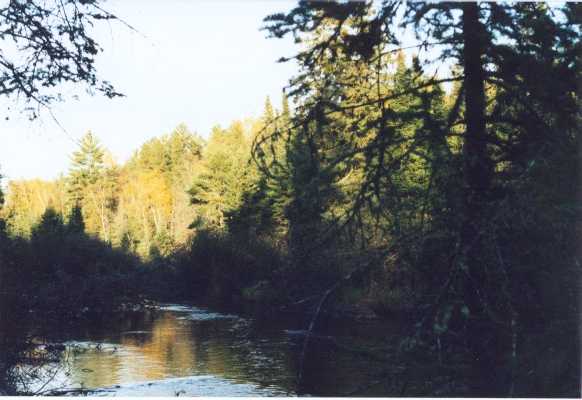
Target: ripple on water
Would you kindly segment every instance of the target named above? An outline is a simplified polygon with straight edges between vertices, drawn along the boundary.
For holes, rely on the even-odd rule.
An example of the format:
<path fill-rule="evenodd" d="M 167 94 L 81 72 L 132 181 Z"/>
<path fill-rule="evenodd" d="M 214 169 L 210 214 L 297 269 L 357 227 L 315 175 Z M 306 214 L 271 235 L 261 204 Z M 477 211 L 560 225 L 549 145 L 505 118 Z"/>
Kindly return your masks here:
<path fill-rule="evenodd" d="M 121 345 L 119 344 L 102 342 L 90 341 L 77 341 L 71 340 L 73 341 L 68 341 L 61 343 L 69 349 L 74 350 L 116 350 L 120 349 Z"/>
<path fill-rule="evenodd" d="M 202 375 L 179 378 L 175 378 L 131 384 L 118 385 L 104 388 L 95 391 L 92 395 L 101 396 L 186 396 L 190 397 L 195 396 L 287 396 L 292 394 L 270 386 L 264 387 L 248 383 L 241 383 L 226 379 L 220 378 L 210 375 Z"/>
<path fill-rule="evenodd" d="M 200 321 L 222 319 L 241 319 L 239 316 L 231 314 L 225 314 L 213 312 L 200 308 L 192 306 L 188 306 L 173 304 L 164 304 L 159 306 L 159 309 L 165 311 L 169 311 L 186 314 L 180 316 L 176 318 L 179 320 L 185 320 Z"/>

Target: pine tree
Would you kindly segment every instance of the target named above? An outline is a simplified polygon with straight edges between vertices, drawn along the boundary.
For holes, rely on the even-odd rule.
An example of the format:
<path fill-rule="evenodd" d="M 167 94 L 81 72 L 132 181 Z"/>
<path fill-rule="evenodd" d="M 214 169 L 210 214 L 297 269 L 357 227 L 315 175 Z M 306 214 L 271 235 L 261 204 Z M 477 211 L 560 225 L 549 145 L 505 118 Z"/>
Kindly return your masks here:
<path fill-rule="evenodd" d="M 70 214 L 68 218 L 67 227 L 69 232 L 77 234 L 82 234 L 85 230 L 85 225 L 83 217 L 81 208 L 79 205 L 75 205 L 72 209 Z"/>
<path fill-rule="evenodd" d="M 69 175 L 69 193 L 70 199 L 73 204 L 82 204 L 84 197 L 84 190 L 90 185 L 95 184 L 100 177 L 104 166 L 104 152 L 95 136 L 89 130 L 83 137 L 80 142 L 79 150 L 74 152 L 71 159 L 71 165 Z"/>
<path fill-rule="evenodd" d="M 557 278 L 545 284 L 532 283 L 531 276 L 550 274 L 550 264 L 540 252 L 536 260 L 528 257 L 531 268 L 515 267 L 523 264 L 524 253 L 513 246 L 510 233 L 520 236 L 530 220 L 555 215 L 554 221 L 564 220 L 535 200 L 525 200 L 526 187 L 544 174 L 535 167 L 543 162 L 554 173 L 577 159 L 572 133 L 579 121 L 579 101 L 575 89 L 579 84 L 580 15 L 578 5 L 409 2 L 387 1 L 377 5 L 361 2 L 302 2 L 287 15 L 277 14 L 266 18 L 267 29 L 277 38 L 291 32 L 306 45 L 296 58 L 302 70 L 293 81 L 292 91 L 301 107 L 296 127 L 322 121 L 321 131 L 337 137 L 337 121 L 351 123 L 352 152 L 344 152 L 346 165 L 360 163 L 363 172 L 354 192 L 357 200 L 347 206 L 349 216 L 358 216 L 365 207 L 375 211 L 371 214 L 394 216 L 391 243 L 409 237 L 402 228 L 404 222 L 412 227 L 421 223 L 419 241 L 396 254 L 400 257 L 416 247 L 427 251 L 435 237 L 443 238 L 440 245 L 448 256 L 431 260 L 441 273 L 428 287 L 436 301 L 426 305 L 427 312 L 418 325 L 427 341 L 462 336 L 482 380 L 477 389 L 480 394 L 514 393 L 513 378 L 517 372 L 515 351 L 502 370 L 496 367 L 509 359 L 506 349 L 517 346 L 519 326 L 553 319 L 558 309 L 547 299 L 535 314 L 520 297 L 525 292 L 546 293 L 546 286 L 562 287 L 565 293 L 572 293 L 571 286 Z M 348 75 L 350 65 L 382 63 L 381 54 L 393 52 L 399 28 L 414 28 L 420 49 L 434 46 L 435 51 L 413 61 L 413 69 L 405 73 L 401 56 L 397 56 L 396 90 L 387 93 L 369 86 L 366 94 L 358 99 L 357 80 Z M 423 69 L 442 61 L 455 64 L 447 77 L 425 76 Z M 443 113 L 439 86 L 445 82 L 457 83 L 448 110 Z M 559 192 L 562 199 L 576 197 L 564 187 L 551 192 L 535 188 L 541 199 Z M 573 228 L 573 224 L 551 223 L 551 231 L 560 235 Z M 548 246 L 552 239 L 534 242 L 524 239 L 522 248 Z M 325 154 L 324 141 L 317 141 L 318 153 Z M 560 83 L 550 82 L 552 76 L 564 76 Z M 301 130 L 304 142 L 309 140 L 309 130 Z M 529 207 L 518 206 L 514 199 L 519 197 Z M 542 314 L 541 309 L 554 309 L 554 313 Z M 564 305 L 560 308 L 573 314 L 573 309 Z M 450 179 L 442 175 L 442 170 L 450 171 Z M 449 224 L 441 217 L 443 207 Z M 517 274 L 521 268 L 529 273 Z"/>
<path fill-rule="evenodd" d="M 250 141 L 241 122 L 236 120 L 227 130 L 217 126 L 213 128 L 209 142 L 205 152 L 205 159 L 202 170 L 195 178 L 189 191 L 192 203 L 196 206 L 197 218 L 193 226 L 201 224 L 206 227 L 223 230 L 227 228 L 228 215 L 240 206 L 245 190 L 253 191 L 257 180 L 256 171 L 248 168 L 250 157 Z"/>

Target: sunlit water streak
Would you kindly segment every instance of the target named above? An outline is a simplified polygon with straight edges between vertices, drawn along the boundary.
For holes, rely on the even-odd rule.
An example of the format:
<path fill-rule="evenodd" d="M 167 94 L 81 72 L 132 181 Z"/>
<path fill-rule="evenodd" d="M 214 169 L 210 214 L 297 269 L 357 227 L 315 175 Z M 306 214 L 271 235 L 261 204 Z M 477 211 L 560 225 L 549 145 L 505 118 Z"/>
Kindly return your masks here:
<path fill-rule="evenodd" d="M 92 395 L 107 396 L 283 396 L 296 394 L 298 357 L 305 332 L 300 325 L 265 323 L 231 314 L 225 314 L 187 305 L 165 304 L 156 309 L 130 313 L 119 318 L 83 327 L 75 332 L 68 332 L 61 342 L 67 347 L 63 362 L 48 365 L 40 378 L 29 388 L 36 391 L 83 389 L 96 390 Z M 340 395 L 361 382 L 366 381 L 377 366 L 369 364 L 369 360 L 363 360 L 334 351 L 325 344 L 332 337 L 327 333 L 313 336 L 309 361 L 305 375 L 312 394 L 321 395 Z"/>

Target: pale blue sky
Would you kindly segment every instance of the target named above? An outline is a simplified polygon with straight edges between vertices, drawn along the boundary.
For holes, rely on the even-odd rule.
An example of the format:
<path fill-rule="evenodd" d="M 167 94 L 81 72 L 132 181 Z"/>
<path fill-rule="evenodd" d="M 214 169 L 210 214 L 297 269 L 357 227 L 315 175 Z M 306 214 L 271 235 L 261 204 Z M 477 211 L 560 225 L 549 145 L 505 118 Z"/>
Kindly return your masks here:
<path fill-rule="evenodd" d="M 170 132 L 179 122 L 185 122 L 190 128 L 206 137 L 211 127 L 218 123 L 225 125 L 235 119 L 260 115 L 267 95 L 278 103 L 282 88 L 295 71 L 294 65 L 275 63 L 278 58 L 293 54 L 295 49 L 291 39 L 266 39 L 266 33 L 259 31 L 263 17 L 271 13 L 290 9 L 296 2 L 282 0 L 111 0 L 105 3 L 105 7 L 135 27 L 144 37 L 116 23 L 106 24 L 97 29 L 96 38 L 104 49 L 97 64 L 101 77 L 110 81 L 128 97 L 111 100 L 98 96 L 83 96 L 77 101 L 71 99 L 54 107 L 54 114 L 68 133 L 63 132 L 46 113 L 40 120 L 29 122 L 24 114 L 10 113 L 8 121 L 0 119 L 0 172 L 7 179 L 34 178 L 52 179 L 68 170 L 69 156 L 76 148 L 75 139 L 79 139 L 88 129 L 92 130 L 119 161 L 123 163 L 145 140 Z M 1 99 L 0 110 L 6 110 L 6 100 Z"/>

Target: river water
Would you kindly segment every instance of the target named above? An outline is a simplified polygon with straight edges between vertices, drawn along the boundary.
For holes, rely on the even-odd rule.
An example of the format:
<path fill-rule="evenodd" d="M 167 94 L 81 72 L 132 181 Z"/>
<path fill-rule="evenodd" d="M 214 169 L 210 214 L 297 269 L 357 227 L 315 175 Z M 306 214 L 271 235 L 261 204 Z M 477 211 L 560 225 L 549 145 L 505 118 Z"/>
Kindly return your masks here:
<path fill-rule="evenodd" d="M 398 331 L 388 325 L 342 324 L 322 322 L 310 340 L 303 366 L 301 386 L 297 379 L 305 335 L 306 321 L 299 319 L 256 320 L 233 314 L 216 312 L 206 308 L 188 305 L 166 304 L 150 310 L 126 313 L 104 321 L 89 323 L 61 335 L 58 342 L 67 346 L 60 363 L 49 364 L 31 390 L 67 390 L 78 388 L 96 390 L 93 395 L 116 396 L 177 396 L 279 396 L 296 395 L 337 396 L 346 395 L 374 380 L 386 365 L 333 345 L 338 342 L 370 346 L 385 346 L 387 338 L 394 338 Z M 357 395 L 386 395 L 380 386 Z"/>

